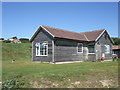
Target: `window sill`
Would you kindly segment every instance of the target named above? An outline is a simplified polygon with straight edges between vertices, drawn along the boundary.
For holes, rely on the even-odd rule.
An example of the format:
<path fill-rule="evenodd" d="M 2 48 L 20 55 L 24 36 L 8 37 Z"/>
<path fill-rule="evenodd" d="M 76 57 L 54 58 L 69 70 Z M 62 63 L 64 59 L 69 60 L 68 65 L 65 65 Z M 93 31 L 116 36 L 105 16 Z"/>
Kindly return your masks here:
<path fill-rule="evenodd" d="M 90 54 L 96 54 L 94 53 L 87 53 Z"/>
<path fill-rule="evenodd" d="M 82 52 L 76 52 L 79 53 L 84 53 Z"/>
<path fill-rule="evenodd" d="M 105 54 L 110 54 L 110 52 L 105 52 Z"/>
<path fill-rule="evenodd" d="M 38 55 L 35 57 L 44 56 L 49 56 L 47 55 Z"/>

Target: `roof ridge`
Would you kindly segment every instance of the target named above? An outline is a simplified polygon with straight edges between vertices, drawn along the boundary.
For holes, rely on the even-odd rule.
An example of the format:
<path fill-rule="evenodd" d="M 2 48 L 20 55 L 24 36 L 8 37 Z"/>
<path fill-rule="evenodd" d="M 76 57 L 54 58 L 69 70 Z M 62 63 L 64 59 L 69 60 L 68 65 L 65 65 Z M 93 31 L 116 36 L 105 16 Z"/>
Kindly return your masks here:
<path fill-rule="evenodd" d="M 93 32 L 105 30 L 107 29 L 101 29 L 99 30 L 95 30 L 84 32 L 80 32 L 81 34 L 84 33 Z"/>
<path fill-rule="evenodd" d="M 68 32 L 80 34 L 89 32 L 93 32 L 105 30 L 106 29 L 95 30 L 84 32 L 76 32 L 67 30 L 56 28 L 48 26 L 44 25 L 40 25 L 44 27 L 45 26 L 45 27 L 52 28 L 56 30 L 60 30 Z"/>
<path fill-rule="evenodd" d="M 105 31 L 107 29 L 102 29 L 93 31 L 83 32 L 76 32 L 62 29 L 51 27 L 44 25 L 40 25 L 36 32 L 35 33 L 31 38 L 30 41 L 33 41 L 34 39 L 41 29 L 39 28 L 43 28 L 50 34 L 54 37 L 58 37 L 71 39 L 75 40 L 74 39 L 76 40 L 87 41 L 95 41 L 97 37 L 98 38 L 101 34 L 101 32 Z M 94 33 L 89 33 L 89 32 L 93 32 Z"/>
<path fill-rule="evenodd" d="M 67 32 L 75 33 L 79 34 L 81 33 L 77 32 L 67 30 L 56 28 L 43 25 L 40 25 L 44 27 L 45 26 L 46 27 L 56 29 L 54 30 L 59 30 Z"/>

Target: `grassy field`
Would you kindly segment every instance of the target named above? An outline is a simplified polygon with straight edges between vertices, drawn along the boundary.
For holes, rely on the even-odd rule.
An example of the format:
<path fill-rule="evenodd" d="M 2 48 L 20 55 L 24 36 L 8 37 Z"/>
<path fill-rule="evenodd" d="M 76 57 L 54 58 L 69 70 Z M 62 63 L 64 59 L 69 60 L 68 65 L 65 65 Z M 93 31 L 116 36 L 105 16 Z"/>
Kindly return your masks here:
<path fill-rule="evenodd" d="M 4 43 L 3 44 L 2 49 L 3 47 L 3 54 L 2 65 L 3 70 L 2 74 L 3 76 L 2 78 L 4 83 L 8 83 L 6 84 L 10 87 L 18 88 L 16 87 L 25 88 L 104 88 L 114 88 L 118 87 L 118 61 L 110 62 L 83 62 L 79 63 L 61 64 L 50 64 L 46 63 L 32 62 L 31 59 L 31 45 L 30 43 L 20 44 L 13 44 L 7 43 L 9 44 Z M 15 59 L 16 61 L 17 62 L 12 63 L 12 59 Z M 11 82 L 13 82 L 12 84 L 8 84 Z"/>

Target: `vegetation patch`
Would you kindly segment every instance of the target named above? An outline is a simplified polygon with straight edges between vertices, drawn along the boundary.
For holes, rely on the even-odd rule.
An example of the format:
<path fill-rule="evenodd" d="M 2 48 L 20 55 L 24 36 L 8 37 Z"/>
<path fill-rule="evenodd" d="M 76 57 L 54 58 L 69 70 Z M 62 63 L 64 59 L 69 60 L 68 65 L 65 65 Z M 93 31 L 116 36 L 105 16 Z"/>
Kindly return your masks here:
<path fill-rule="evenodd" d="M 77 63 L 61 64 L 56 64 L 40 63 L 32 62 L 31 57 L 31 43 L 22 43 L 18 44 L 8 43 L 3 43 L 3 48 L 2 46 L 3 51 L 3 55 L 2 68 L 3 68 L 2 75 L 2 83 L 4 88 L 9 88 L 7 87 L 14 88 L 117 88 L 118 86 L 118 62 L 120 61 L 119 59 L 113 62 L 114 61 L 104 62 L 81 62 Z M 13 59 L 17 60 L 14 62 L 12 62 Z"/>

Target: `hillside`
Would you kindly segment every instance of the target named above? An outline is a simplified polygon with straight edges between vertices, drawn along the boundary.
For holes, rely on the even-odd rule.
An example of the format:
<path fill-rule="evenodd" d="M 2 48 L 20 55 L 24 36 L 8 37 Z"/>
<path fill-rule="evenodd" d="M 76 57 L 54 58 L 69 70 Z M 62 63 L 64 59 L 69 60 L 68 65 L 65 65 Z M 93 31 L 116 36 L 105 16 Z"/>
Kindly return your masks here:
<path fill-rule="evenodd" d="M 31 50 L 32 46 L 31 48 L 31 43 L 22 43 L 18 44 L 12 43 L 3 43 L 2 48 L 2 56 L 3 58 L 2 59 L 6 61 L 6 60 L 10 61 L 14 60 L 13 59 L 17 61 L 20 60 L 31 60 Z"/>
<path fill-rule="evenodd" d="M 3 71 L 2 73 L 3 77 L 2 77 L 4 86 L 14 88 L 104 88 L 116 88 L 118 85 L 118 61 L 110 62 L 83 62 L 79 63 L 61 64 L 51 64 L 45 63 L 33 62 L 31 59 L 31 44 L 29 43 L 16 44 L 8 43 L 3 43 L 2 49 L 3 47 L 3 54 L 2 52 L 3 57 L 2 62 L 3 68 L 2 66 Z M 13 64 L 12 61 L 14 59 L 16 60 Z"/>

